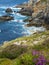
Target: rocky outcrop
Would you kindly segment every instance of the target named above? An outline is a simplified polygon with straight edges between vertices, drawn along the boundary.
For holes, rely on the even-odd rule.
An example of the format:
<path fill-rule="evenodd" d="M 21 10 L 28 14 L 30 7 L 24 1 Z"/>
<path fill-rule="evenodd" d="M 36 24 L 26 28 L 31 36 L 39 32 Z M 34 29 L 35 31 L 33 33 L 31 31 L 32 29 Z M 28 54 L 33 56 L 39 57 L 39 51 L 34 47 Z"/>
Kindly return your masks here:
<path fill-rule="evenodd" d="M 11 8 L 8 8 L 4 11 L 7 13 L 12 13 L 13 12 Z"/>
<path fill-rule="evenodd" d="M 49 13 L 41 11 L 39 12 L 35 15 L 35 13 L 32 14 L 36 16 L 33 16 L 30 18 L 25 19 L 24 22 L 30 22 L 25 26 L 37 26 L 38 27 L 43 26 L 47 29 L 49 30 Z"/>
<path fill-rule="evenodd" d="M 34 26 L 39 27 L 44 25 L 44 18 L 43 20 L 44 17 L 42 12 L 37 13 L 36 15 L 29 18 L 23 21 L 25 22 L 26 21 L 30 23 L 26 25 L 29 26 Z M 34 12 L 33 15 L 35 14 Z"/>
<path fill-rule="evenodd" d="M 19 11 L 17 12 L 21 14 L 23 14 L 21 15 L 32 16 L 33 10 L 30 8 L 23 8 Z"/>
<path fill-rule="evenodd" d="M 13 18 L 15 17 L 4 15 L 6 16 L 0 16 L 0 22 L 3 21 L 7 21 L 15 19 Z"/>
<path fill-rule="evenodd" d="M 31 22 L 28 22 L 30 23 L 26 25 L 27 27 L 34 26 L 39 27 L 43 25 L 44 25 L 41 20 L 37 19 L 38 20 L 35 20 Z"/>

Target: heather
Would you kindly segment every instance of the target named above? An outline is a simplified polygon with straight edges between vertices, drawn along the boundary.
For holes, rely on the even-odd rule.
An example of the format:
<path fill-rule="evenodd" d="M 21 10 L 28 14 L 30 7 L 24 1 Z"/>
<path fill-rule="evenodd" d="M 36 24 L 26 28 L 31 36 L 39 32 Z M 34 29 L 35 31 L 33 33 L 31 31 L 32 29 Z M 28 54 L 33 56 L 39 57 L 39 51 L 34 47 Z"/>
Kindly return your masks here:
<path fill-rule="evenodd" d="M 9 42 L 4 43 L 2 46 L 0 46 L 0 65 L 49 65 L 49 31 L 41 32 L 40 33 L 36 33 L 35 34 L 27 37 L 19 38 Z M 37 39 L 39 39 L 40 38 L 40 42 L 37 43 L 37 42 L 36 42 L 36 44 L 35 44 L 35 41 L 37 41 Z M 21 41 L 21 44 L 19 45 L 16 44 L 16 42 L 18 42 Z M 27 43 L 26 42 L 24 43 L 23 40 L 26 40 L 27 41 Z M 33 42 L 32 41 L 33 40 Z M 29 41 L 28 40 L 29 40 Z M 39 40 L 38 40 L 39 41 Z M 41 41 L 42 40 L 42 41 Z M 34 43 L 33 42 L 34 42 Z M 32 44 L 31 44 L 32 43 Z M 27 44 L 27 45 L 26 45 Z"/>
<path fill-rule="evenodd" d="M 49 1 L 47 0 L 37 0 L 36 2 L 33 0 L 34 1 L 30 0 L 26 3 L 22 4 L 21 4 L 17 6 L 13 7 L 13 9 L 11 8 L 7 8 L 5 12 L 7 12 L 5 13 L 9 15 L 13 14 L 11 15 L 15 14 L 14 15 L 13 17 L 9 19 L 9 16 L 5 15 L 5 16 L 0 17 L 0 19 L 2 22 L 5 21 L 7 22 L 7 20 L 9 24 L 7 25 L 6 23 L 7 30 L 5 27 L 5 29 L 0 31 L 2 34 L 2 32 L 5 33 L 4 38 L 0 40 L 8 39 L 10 40 L 11 37 L 13 40 L 10 41 L 6 41 L 2 43 L 4 44 L 0 45 L 0 65 L 49 65 L 49 7 L 48 3 Z M 16 7 L 20 7 L 22 9 L 19 11 L 14 10 L 13 12 L 14 7 L 15 9 Z M 27 16 L 27 18 L 22 20 L 21 19 L 23 16 L 21 15 L 25 15 L 24 17 Z M 18 18 L 19 19 L 19 15 L 21 18 L 20 19 L 21 20 L 18 20 L 16 15 L 18 15 Z M 39 26 L 42 30 L 40 32 Z M 8 38 L 6 39 L 6 38 L 5 36 L 7 35 Z M 12 20 L 11 21 L 11 22 L 8 21 L 10 20 Z M 10 33 L 9 35 L 6 33 Z M 12 34 L 13 32 L 14 34 L 14 35 Z M 16 35 L 17 39 L 15 37 Z M 21 14 L 20 16 L 19 13 Z M 4 24 L 3 27 L 4 29 Z M 36 28 L 31 28 L 34 27 Z M 15 24 L 13 25 L 11 24 Z M 12 28 L 10 27 L 12 26 Z M 22 30 L 23 28 L 23 32 Z M 25 28 L 25 32 L 24 30 Z M 16 17 L 14 17 L 15 16 L 16 16 Z M 14 29 L 13 27 L 14 26 Z M 24 37 L 21 37 L 22 36 Z M 14 36 L 14 39 L 13 38 Z"/>

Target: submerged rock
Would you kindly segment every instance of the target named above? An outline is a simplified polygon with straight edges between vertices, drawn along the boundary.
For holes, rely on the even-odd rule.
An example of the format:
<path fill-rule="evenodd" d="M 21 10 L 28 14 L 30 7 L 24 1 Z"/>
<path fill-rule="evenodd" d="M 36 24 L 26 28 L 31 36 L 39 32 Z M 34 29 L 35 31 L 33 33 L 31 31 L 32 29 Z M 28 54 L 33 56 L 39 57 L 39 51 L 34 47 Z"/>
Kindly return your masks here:
<path fill-rule="evenodd" d="M 26 22 L 30 22 L 34 20 L 33 19 L 32 17 L 28 17 L 30 18 L 26 18 L 26 19 L 22 21 Z"/>
<path fill-rule="evenodd" d="M 4 11 L 7 13 L 12 13 L 13 12 L 11 8 L 8 8 Z"/>
<path fill-rule="evenodd" d="M 0 16 L 0 21 L 6 21 L 13 20 L 15 18 L 11 16 L 3 15 L 5 16 Z"/>

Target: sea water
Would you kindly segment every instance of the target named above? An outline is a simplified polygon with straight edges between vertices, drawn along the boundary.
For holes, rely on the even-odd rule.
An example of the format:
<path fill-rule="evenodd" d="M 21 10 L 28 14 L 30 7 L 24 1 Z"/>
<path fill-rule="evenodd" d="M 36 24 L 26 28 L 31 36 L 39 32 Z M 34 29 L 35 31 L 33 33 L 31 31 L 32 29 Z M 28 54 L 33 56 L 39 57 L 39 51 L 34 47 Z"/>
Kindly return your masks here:
<path fill-rule="evenodd" d="M 44 28 L 43 27 L 34 27 L 33 25 L 32 27 L 27 27 L 25 26 L 27 24 L 26 22 L 23 22 L 24 19 L 28 18 L 26 16 L 21 15 L 22 14 L 16 13 L 14 11 L 16 11 L 16 12 L 19 11 L 21 8 L 13 8 L 14 5 L 18 4 L 18 3 L 20 4 L 20 0 L 18 0 L 19 2 L 18 3 L 16 2 L 17 0 L 8 0 L 8 1 L 7 0 L 0 0 L 0 5 L 1 7 L 0 7 L 0 16 L 7 15 L 7 13 L 5 11 L 8 7 L 11 7 L 12 11 L 14 12 L 12 14 L 9 15 L 14 17 L 14 20 L 11 20 L 11 21 L 4 21 L 4 22 L 2 22 L 0 21 L 0 44 L 6 41 L 10 41 L 20 37 L 29 35 L 37 31 L 44 31 Z M 24 0 L 21 3 L 24 1 Z M 4 1 L 6 1 L 4 2 Z M 8 5 L 6 6 L 6 5 Z M 11 6 L 12 6 L 12 7 Z"/>

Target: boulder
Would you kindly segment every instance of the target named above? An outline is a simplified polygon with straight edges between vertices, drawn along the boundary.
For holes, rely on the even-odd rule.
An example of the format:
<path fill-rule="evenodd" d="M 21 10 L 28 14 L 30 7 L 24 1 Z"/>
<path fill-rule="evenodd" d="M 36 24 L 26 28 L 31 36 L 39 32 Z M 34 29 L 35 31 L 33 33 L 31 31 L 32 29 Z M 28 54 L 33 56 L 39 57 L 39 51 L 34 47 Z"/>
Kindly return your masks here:
<path fill-rule="evenodd" d="M 31 16 L 32 16 L 33 10 L 30 8 L 22 8 L 21 10 L 16 13 L 21 13 L 22 15 Z"/>
<path fill-rule="evenodd" d="M 15 18 L 11 16 L 3 15 L 5 16 L 0 16 L 0 21 L 6 21 L 13 20 Z"/>
<path fill-rule="evenodd" d="M 34 26 L 39 27 L 43 25 L 44 25 L 43 21 L 37 18 L 35 18 L 35 19 L 28 23 L 27 26 L 27 27 Z"/>
<path fill-rule="evenodd" d="M 4 11 L 7 13 L 12 13 L 13 12 L 11 8 L 8 8 Z"/>
<path fill-rule="evenodd" d="M 40 24 L 38 23 L 30 23 L 25 26 L 29 27 L 33 26 L 38 27 L 42 26 L 41 22 Z"/>

